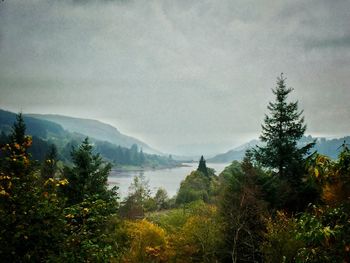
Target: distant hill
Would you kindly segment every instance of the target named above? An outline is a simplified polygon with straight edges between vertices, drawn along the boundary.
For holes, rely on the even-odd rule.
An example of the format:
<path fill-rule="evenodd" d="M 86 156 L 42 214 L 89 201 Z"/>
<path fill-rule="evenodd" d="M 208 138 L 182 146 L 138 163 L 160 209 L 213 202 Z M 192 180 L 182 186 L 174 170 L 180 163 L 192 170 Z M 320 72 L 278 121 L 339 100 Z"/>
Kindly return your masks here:
<path fill-rule="evenodd" d="M 340 151 L 340 147 L 343 143 L 345 141 L 350 144 L 350 136 L 339 138 L 330 139 L 319 137 L 314 138 L 311 136 L 305 136 L 300 140 L 299 145 L 305 145 L 316 140 L 316 143 L 312 151 L 316 151 L 321 154 L 329 156 L 331 158 L 336 159 Z M 235 160 L 241 161 L 243 158 L 246 150 L 248 149 L 262 144 L 259 140 L 253 140 L 248 142 L 225 153 L 219 154 L 207 160 L 209 162 L 224 163 L 231 162 Z"/>
<path fill-rule="evenodd" d="M 55 135 L 60 137 L 65 135 L 66 133 L 61 125 L 49 121 L 41 120 L 31 117 L 27 116 L 24 116 L 24 121 L 25 121 L 28 134 L 31 134 L 43 138 L 47 139 L 51 135 Z M 14 122 L 17 114 L 11 112 L 0 109 L 0 130 L 6 132 L 4 133 L 9 133 Z"/>
<path fill-rule="evenodd" d="M 60 124 L 44 119 L 35 118 L 36 115 L 24 115 L 24 119 L 26 126 L 26 134 L 33 136 L 33 143 L 30 149 L 33 159 L 41 161 L 44 157 L 51 144 L 55 144 L 58 150 L 59 159 L 65 162 L 70 162 L 70 155 L 72 148 L 80 144 L 85 137 L 89 136 L 91 141 L 94 145 L 94 149 L 101 154 L 104 159 L 120 166 L 137 166 L 157 168 L 174 167 L 179 163 L 171 158 L 158 155 L 145 153 L 137 146 L 136 142 L 142 145 L 147 145 L 135 139 L 122 135 L 130 139 L 129 143 L 134 142 L 130 147 L 125 147 L 103 140 L 93 137 L 91 132 L 89 135 L 82 132 L 89 131 L 89 125 L 97 124 L 107 137 L 108 131 L 120 134 L 116 129 L 109 125 L 92 120 L 80 121 L 85 124 L 85 129 L 72 131 L 63 128 Z M 0 109 L 0 142 L 4 143 L 8 139 L 7 136 L 11 132 L 13 124 L 16 119 L 16 114 L 11 112 Z M 98 129 L 95 129 L 96 135 L 98 135 Z M 66 120 L 70 117 L 64 117 Z M 103 136 L 95 136 L 100 138 Z"/>
<path fill-rule="evenodd" d="M 52 115 L 30 114 L 27 115 L 35 118 L 52 122 L 56 123 L 60 125 L 65 129 L 71 132 L 75 132 L 83 134 L 101 141 L 105 141 L 109 142 L 118 146 L 126 147 L 130 148 L 134 143 L 145 152 L 153 154 L 162 154 L 158 151 L 153 149 L 145 143 L 137 139 L 123 134 L 118 131 L 118 129 L 110 125 L 96 120 L 79 118 L 65 116 L 59 115 Z"/>
<path fill-rule="evenodd" d="M 58 146 L 64 145 L 68 140 L 72 140 L 72 136 L 59 125 L 55 123 L 26 116 L 23 116 L 26 126 L 26 133 L 32 135 L 33 139 L 33 145 L 29 150 L 34 160 L 43 160 L 44 157 L 49 148 L 50 144 L 54 143 Z M 16 114 L 11 112 L 0 109 L 0 121 L 1 141 L 7 141 L 7 135 L 11 133 L 13 124 L 16 119 Z M 66 157 L 60 156 L 61 159 L 65 159 Z"/>
<path fill-rule="evenodd" d="M 211 158 L 207 159 L 207 162 L 218 163 L 229 163 L 235 160 L 237 160 L 239 161 L 243 159 L 246 150 L 247 149 L 251 147 L 248 147 L 245 149 L 241 149 L 237 150 L 236 148 L 228 151 L 228 152 L 220 154 L 217 155 Z M 243 145 L 239 147 L 241 148 Z"/>

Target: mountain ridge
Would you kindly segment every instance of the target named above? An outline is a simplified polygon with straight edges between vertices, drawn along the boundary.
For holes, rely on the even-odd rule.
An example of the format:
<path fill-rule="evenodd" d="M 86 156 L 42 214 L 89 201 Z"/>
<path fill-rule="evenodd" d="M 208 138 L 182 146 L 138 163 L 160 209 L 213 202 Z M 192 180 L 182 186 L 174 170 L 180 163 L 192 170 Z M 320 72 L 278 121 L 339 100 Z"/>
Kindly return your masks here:
<path fill-rule="evenodd" d="M 152 154 L 156 154 L 163 155 L 159 150 L 154 149 L 144 142 L 138 139 L 131 136 L 126 135 L 120 132 L 117 128 L 112 125 L 97 120 L 85 118 L 80 118 L 55 114 L 27 114 L 25 115 L 44 120 L 50 121 L 61 125 L 65 129 L 71 132 L 77 132 L 102 141 L 106 141 L 119 146 L 126 147 L 130 147 L 134 144 L 138 145 L 138 147 L 142 148 L 144 152 Z"/>
<path fill-rule="evenodd" d="M 63 128 L 60 124 L 47 120 L 36 118 L 32 115 L 22 114 L 26 127 L 26 134 L 32 135 L 33 144 L 29 151 L 33 159 L 40 161 L 44 160 L 46 154 L 52 143 L 56 146 L 58 153 L 58 159 L 64 162 L 71 163 L 71 154 L 72 148 L 78 146 L 84 138 L 89 137 L 91 142 L 94 146 L 94 150 L 99 153 L 106 161 L 110 162 L 119 167 L 134 166 L 144 168 L 166 168 L 178 166 L 180 164 L 169 157 L 153 154 L 145 153 L 134 143 L 129 147 L 120 146 L 105 140 L 100 140 L 83 133 L 79 130 L 72 132 Z M 16 121 L 16 113 L 0 109 L 0 143 L 8 143 L 8 136 L 12 131 L 14 122 Z M 93 120 L 89 123 L 96 124 Z M 115 132 L 116 128 L 111 130 Z"/>
<path fill-rule="evenodd" d="M 313 137 L 310 135 L 303 137 L 299 142 L 300 145 L 304 145 L 312 142 L 315 140 L 316 144 L 311 150 L 311 152 L 316 151 L 321 154 L 326 155 L 333 159 L 336 159 L 340 151 L 340 147 L 345 141 L 350 143 L 350 136 L 344 136 L 344 137 L 328 139 L 324 137 Z M 261 141 L 257 140 L 258 139 L 254 139 L 250 141 L 232 149 L 224 153 L 218 154 L 211 158 L 207 159 L 208 162 L 221 163 L 231 162 L 235 160 L 239 161 L 243 159 L 244 156 L 247 149 L 257 146 L 262 145 Z"/>

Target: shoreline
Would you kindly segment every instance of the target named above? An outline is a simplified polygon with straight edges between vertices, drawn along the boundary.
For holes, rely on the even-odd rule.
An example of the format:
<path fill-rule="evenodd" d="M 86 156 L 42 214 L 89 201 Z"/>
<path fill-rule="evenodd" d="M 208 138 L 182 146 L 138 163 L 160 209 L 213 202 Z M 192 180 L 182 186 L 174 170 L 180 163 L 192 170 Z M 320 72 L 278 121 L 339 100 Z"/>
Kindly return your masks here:
<path fill-rule="evenodd" d="M 152 171 L 168 169 L 172 169 L 182 167 L 189 167 L 191 166 L 183 163 L 179 163 L 178 165 L 170 166 L 162 166 L 152 167 L 132 166 L 120 166 L 112 167 L 111 171 L 121 172 L 130 171 L 134 172 L 143 171 Z"/>

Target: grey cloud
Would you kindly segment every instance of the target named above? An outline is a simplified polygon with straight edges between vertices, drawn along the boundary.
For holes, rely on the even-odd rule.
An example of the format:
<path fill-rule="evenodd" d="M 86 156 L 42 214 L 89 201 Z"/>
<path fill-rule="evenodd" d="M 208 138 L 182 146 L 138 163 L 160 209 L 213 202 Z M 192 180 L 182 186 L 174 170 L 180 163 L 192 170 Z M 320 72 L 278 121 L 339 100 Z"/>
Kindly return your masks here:
<path fill-rule="evenodd" d="M 293 98 L 298 99 L 305 111 L 310 133 L 331 133 L 331 129 L 345 134 L 350 132 L 350 121 L 340 123 L 337 119 L 349 120 L 350 106 L 346 103 L 350 100 L 348 73 L 350 68 L 349 37 L 350 20 L 348 12 L 350 5 L 348 1 L 304 1 L 300 0 L 280 1 L 227 0 L 218 2 L 209 0 L 197 1 L 177 0 L 153 1 L 47 1 L 43 0 L 29 1 L 5 0 L 0 6 L 0 106 L 14 110 L 22 109 L 29 112 L 57 113 L 105 120 L 127 133 L 137 136 L 160 149 L 169 151 L 176 149 L 176 145 L 208 143 L 220 145 L 232 141 L 232 145 L 255 136 L 259 133 L 267 102 L 272 99 L 271 89 L 275 84 L 275 78 L 281 71 L 286 72 L 289 85 L 295 88 Z"/>

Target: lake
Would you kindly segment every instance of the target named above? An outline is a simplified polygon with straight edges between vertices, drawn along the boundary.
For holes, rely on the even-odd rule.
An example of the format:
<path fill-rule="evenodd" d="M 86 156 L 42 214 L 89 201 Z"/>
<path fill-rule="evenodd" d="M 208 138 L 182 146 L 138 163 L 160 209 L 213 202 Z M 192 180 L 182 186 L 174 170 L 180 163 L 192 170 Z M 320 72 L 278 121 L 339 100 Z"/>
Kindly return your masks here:
<path fill-rule="evenodd" d="M 187 166 L 173 168 L 169 169 L 154 170 L 138 171 L 122 171 L 112 170 L 108 179 L 109 186 L 113 186 L 115 185 L 119 187 L 119 193 L 122 198 L 127 196 L 129 186 L 132 182 L 134 177 L 143 174 L 148 181 L 153 195 L 160 186 L 165 189 L 170 197 L 175 196 L 179 188 L 181 181 L 189 174 L 193 171 L 197 169 L 199 163 L 183 163 Z M 207 163 L 207 167 L 215 169 L 217 175 L 223 171 L 225 167 L 229 165 L 228 163 Z"/>

